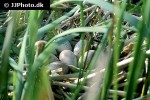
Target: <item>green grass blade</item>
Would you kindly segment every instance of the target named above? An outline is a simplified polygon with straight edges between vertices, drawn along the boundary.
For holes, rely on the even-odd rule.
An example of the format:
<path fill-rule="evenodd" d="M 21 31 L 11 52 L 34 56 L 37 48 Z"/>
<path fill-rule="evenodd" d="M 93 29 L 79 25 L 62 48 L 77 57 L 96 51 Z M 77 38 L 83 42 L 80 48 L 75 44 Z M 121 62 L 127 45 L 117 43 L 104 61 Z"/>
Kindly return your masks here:
<path fill-rule="evenodd" d="M 9 63 L 13 70 L 16 71 L 20 71 L 21 73 L 21 71 L 18 67 L 18 65 L 15 61 L 15 60 L 10 57 L 9 58 Z"/>
<path fill-rule="evenodd" d="M 106 32 L 108 27 L 104 27 L 102 26 L 103 27 L 99 26 L 96 27 L 81 27 L 67 30 L 62 33 L 57 35 L 54 37 L 49 41 L 48 42 L 46 45 L 46 46 L 53 42 L 55 40 L 59 38 L 63 38 L 61 37 L 66 36 L 72 34 L 82 34 L 77 32 L 100 32 L 105 33 Z"/>
<path fill-rule="evenodd" d="M 146 34 L 147 33 L 146 35 L 147 45 L 146 49 L 148 50 L 150 46 L 150 38 L 149 40 L 150 34 L 150 25 L 149 21 L 150 21 L 149 19 L 150 15 L 149 16 L 150 12 L 150 6 L 149 8 L 150 1 L 146 1 L 146 2 L 144 7 L 143 5 L 144 9 L 143 13 L 144 11 L 143 15 L 143 19 L 146 25 L 147 30 Z M 142 96 L 146 95 L 150 85 L 150 61 L 149 54 L 147 58 L 148 58 L 148 69 L 146 75 L 146 79 L 143 86 L 142 91 L 141 97 Z"/>
<path fill-rule="evenodd" d="M 84 32 L 81 36 L 82 44 L 82 45 L 81 49 L 82 47 L 81 52 L 82 50 L 81 57 L 81 61 L 79 74 L 77 86 L 78 86 L 80 77 L 82 77 L 81 74 L 82 74 L 82 70 L 81 70 L 84 66 L 83 60 L 84 54 L 85 51 L 83 50 L 85 49 L 84 46 L 85 48 L 84 43 L 85 34 Z M 83 3 L 79 3 L 80 7 L 80 26 L 83 27 L 84 27 L 84 18 L 83 7 L 84 9 Z"/>
<path fill-rule="evenodd" d="M 127 84 L 126 89 L 127 93 L 126 96 L 126 100 L 132 100 L 134 95 L 134 92 L 136 88 L 137 84 L 136 82 L 140 74 L 141 70 L 141 69 L 143 66 L 145 59 L 145 51 L 141 50 L 141 46 L 143 42 L 144 36 L 144 34 L 142 32 L 143 26 L 144 26 L 142 22 L 141 21 L 138 34 L 137 39 L 135 46 L 134 60 L 133 61 L 130 65 L 129 67 L 129 71 Z"/>
<path fill-rule="evenodd" d="M 114 88 L 115 92 L 113 98 L 115 100 L 119 99 L 118 98 L 117 92 L 118 88 L 118 83 L 117 79 L 118 79 L 117 75 L 118 73 L 117 62 L 119 61 L 120 53 L 122 48 L 121 47 L 121 40 L 120 42 L 121 33 L 123 18 L 124 13 L 126 6 L 126 0 L 124 1 L 122 6 L 120 6 L 120 10 L 121 8 L 120 12 L 116 10 L 115 9 L 115 14 L 114 19 L 116 23 L 116 28 L 115 37 L 113 51 L 113 66 L 114 70 L 113 68 L 114 73 L 114 77 L 113 78 L 115 82 L 114 84 Z M 119 4 L 115 4 L 118 6 L 119 8 Z"/>
<path fill-rule="evenodd" d="M 23 75 L 22 75 L 24 64 L 24 59 L 26 51 L 26 47 L 27 37 L 27 33 L 25 33 L 23 40 L 22 46 L 20 51 L 19 58 L 18 67 L 19 71 L 16 71 L 16 75 L 15 79 L 16 77 L 14 85 L 15 88 L 14 93 L 13 100 L 20 100 L 21 98 L 23 87 L 24 86 L 23 79 Z"/>
<path fill-rule="evenodd" d="M 108 98 L 108 90 L 110 87 L 113 77 L 113 69 L 112 64 L 113 66 L 113 60 L 110 60 L 113 58 L 111 50 L 112 42 L 113 27 L 113 23 L 110 27 L 109 31 L 108 29 L 108 34 L 109 48 L 108 47 L 109 51 L 108 49 L 109 53 L 109 59 L 108 64 L 105 69 L 106 69 L 104 75 L 104 79 L 102 83 L 103 86 L 102 87 L 100 90 L 100 91 L 97 98 L 100 100 L 107 100 Z"/>
<path fill-rule="evenodd" d="M 149 4 L 150 6 L 150 1 L 147 0 L 144 7 L 144 12 L 143 16 L 144 18 L 144 22 L 145 22 L 147 27 L 150 28 L 150 8 Z"/>
<path fill-rule="evenodd" d="M 28 47 L 28 53 L 30 54 L 27 55 L 28 59 L 28 64 L 32 65 L 33 61 L 34 62 L 35 48 L 35 43 L 37 39 L 37 34 L 39 25 L 38 18 L 38 11 L 32 10 L 31 10 L 29 14 L 29 17 L 27 30 L 26 30 L 29 37 L 28 40 L 29 46 L 28 44 L 29 49 Z"/>
<path fill-rule="evenodd" d="M 7 87 L 8 83 L 8 79 L 9 63 L 9 58 L 11 45 L 12 41 L 12 37 L 14 33 L 15 29 L 16 17 L 16 11 L 13 11 L 13 9 L 10 13 L 9 19 L 10 18 L 11 18 L 9 22 L 8 23 L 8 24 L 6 32 L 6 36 L 4 42 L 1 56 L 2 58 L 2 63 L 0 67 L 0 95 L 3 95 L 3 99 L 6 100 L 8 99 L 8 94 L 7 96 L 8 89 Z"/>

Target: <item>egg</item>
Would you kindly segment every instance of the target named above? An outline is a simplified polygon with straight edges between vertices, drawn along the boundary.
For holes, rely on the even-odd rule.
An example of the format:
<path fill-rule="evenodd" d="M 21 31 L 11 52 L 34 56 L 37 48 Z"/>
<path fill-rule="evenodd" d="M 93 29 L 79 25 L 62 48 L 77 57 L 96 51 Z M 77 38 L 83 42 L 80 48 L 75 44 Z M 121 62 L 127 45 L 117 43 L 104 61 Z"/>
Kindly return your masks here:
<path fill-rule="evenodd" d="M 74 51 L 74 53 L 77 57 L 78 58 L 81 56 L 82 52 L 82 40 L 79 40 L 75 46 L 74 49 L 73 53 Z M 84 40 L 84 47 L 86 43 L 86 40 Z"/>
<path fill-rule="evenodd" d="M 86 65 L 84 66 L 88 67 L 90 63 L 95 52 L 95 50 L 90 50 L 84 53 L 83 61 L 85 64 L 85 60 L 86 60 Z M 81 61 L 82 55 L 79 59 L 78 64 L 79 67 L 81 65 Z M 87 61 L 86 59 L 87 58 Z"/>
<path fill-rule="evenodd" d="M 77 66 L 77 58 L 74 53 L 70 50 L 64 50 L 60 53 L 59 58 L 60 60 L 67 65 L 72 65 Z"/>

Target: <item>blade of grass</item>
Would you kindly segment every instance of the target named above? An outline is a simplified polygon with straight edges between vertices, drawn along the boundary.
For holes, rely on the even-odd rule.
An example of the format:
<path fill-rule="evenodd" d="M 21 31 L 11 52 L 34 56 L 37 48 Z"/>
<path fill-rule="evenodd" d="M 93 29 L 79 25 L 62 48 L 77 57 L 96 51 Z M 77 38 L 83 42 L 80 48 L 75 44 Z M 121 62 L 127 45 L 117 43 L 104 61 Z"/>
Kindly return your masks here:
<path fill-rule="evenodd" d="M 67 30 L 62 33 L 57 35 L 54 37 L 49 41 L 48 42 L 46 45 L 47 46 L 55 40 L 59 38 L 61 38 L 70 34 L 72 35 L 75 34 L 82 34 L 77 32 L 100 32 L 105 33 L 106 32 L 108 27 L 104 27 L 98 26 L 96 27 L 81 27 Z"/>
<path fill-rule="evenodd" d="M 81 51 L 82 51 L 81 55 L 81 59 L 80 68 L 78 80 L 77 87 L 79 84 L 79 80 L 81 77 L 82 72 L 83 70 L 82 69 L 84 65 L 83 63 L 83 59 L 85 50 L 84 51 L 85 47 L 84 45 L 86 45 L 84 43 L 85 33 L 82 33 L 81 38 L 82 42 Z M 84 15 L 83 11 L 84 7 L 83 8 L 83 3 L 79 3 L 80 7 L 80 27 L 84 27 Z M 76 97 L 76 99 L 77 99 L 77 98 Z"/>
<path fill-rule="evenodd" d="M 35 46 L 34 46 L 37 39 L 37 34 L 39 25 L 38 16 L 38 11 L 32 10 L 31 10 L 29 14 L 28 26 L 26 31 L 29 36 L 28 39 L 28 48 L 29 46 L 27 56 L 28 60 L 28 64 L 31 65 L 32 65 L 32 64 L 34 61 L 35 50 Z"/>
<path fill-rule="evenodd" d="M 129 73 L 127 78 L 128 82 L 127 80 L 127 86 L 125 88 L 127 92 L 126 97 L 125 99 L 128 100 L 132 100 L 133 98 L 133 94 L 136 88 L 137 84 L 135 81 L 138 79 L 141 69 L 143 66 L 145 58 L 145 54 L 143 50 L 141 50 L 141 46 L 143 42 L 144 34 L 142 33 L 143 29 L 143 22 L 141 22 L 139 27 L 139 31 L 137 35 L 138 35 L 137 38 L 137 42 L 136 40 L 137 44 L 136 42 L 135 47 L 134 59 L 132 63 L 130 64 L 129 69 Z"/>
<path fill-rule="evenodd" d="M 145 57 L 145 52 L 144 54 L 142 49 L 141 51 L 141 46 L 144 39 L 143 39 L 145 36 L 148 37 L 150 32 L 149 29 L 149 25 L 150 25 L 148 21 L 149 21 L 149 15 L 148 15 L 150 11 L 150 7 L 148 6 L 150 3 L 149 1 L 146 1 L 143 6 L 145 8 L 144 11 L 143 17 L 144 21 L 143 19 L 139 24 L 138 33 L 137 42 L 135 46 L 134 60 L 131 64 L 129 70 L 130 72 L 128 76 L 128 84 L 126 88 L 127 93 L 126 98 L 126 100 L 131 100 L 133 97 L 133 92 L 135 91 L 137 84 L 135 82 L 137 79 L 140 73 L 142 67 L 144 63 Z M 143 30 L 145 31 L 146 35 L 144 33 L 143 35 Z M 149 46 L 149 44 L 147 48 L 148 50 Z M 148 40 L 149 42 L 149 37 Z M 146 22 L 146 26 L 145 24 Z"/>
<path fill-rule="evenodd" d="M 19 71 L 21 74 L 21 71 L 18 67 L 18 65 L 15 61 L 15 60 L 10 57 L 9 58 L 9 63 L 13 70 L 15 71 Z"/>
<path fill-rule="evenodd" d="M 22 73 L 18 72 L 20 71 L 23 72 L 24 62 L 24 60 L 26 49 L 27 33 L 25 33 L 23 40 L 22 46 L 20 51 L 19 58 L 18 67 L 19 71 L 16 71 L 15 74 L 17 76 L 13 77 L 15 78 L 14 81 L 14 86 L 15 88 L 13 96 L 13 100 L 20 100 L 21 99 L 22 91 L 24 85 L 23 81 L 23 77 Z"/>
<path fill-rule="evenodd" d="M 143 12 L 144 19 L 143 17 L 145 24 L 146 22 L 147 30 L 148 28 L 147 35 L 146 39 L 147 37 L 147 49 L 146 47 L 147 51 L 150 47 L 150 38 L 149 40 L 150 34 L 150 25 L 149 20 L 150 14 L 149 16 L 150 12 L 150 6 L 149 8 L 150 1 L 146 1 L 145 6 L 143 6 L 144 8 L 144 14 Z M 144 83 L 144 86 L 143 87 L 141 96 L 142 96 L 146 95 L 150 85 L 150 59 L 148 55 L 148 72 L 146 74 L 146 79 Z"/>
<path fill-rule="evenodd" d="M 3 95 L 0 97 L 3 97 L 3 100 L 7 100 L 8 98 L 7 91 L 8 93 L 8 87 L 7 89 L 8 83 L 8 77 L 9 65 L 9 61 L 10 49 L 12 41 L 12 37 L 15 30 L 15 25 L 16 21 L 15 17 L 16 19 L 16 11 L 12 11 L 14 10 L 10 11 L 10 16 L 8 16 L 12 19 L 8 22 L 8 24 L 6 32 L 6 36 L 5 38 L 3 47 L 1 55 L 2 59 L 2 62 L 0 68 L 0 81 L 1 79 L 0 84 L 0 95 Z"/>
<path fill-rule="evenodd" d="M 117 100 L 118 98 L 117 94 L 118 86 L 118 80 L 117 82 L 118 77 L 117 76 L 118 72 L 117 63 L 119 59 L 121 50 L 120 51 L 121 47 L 121 42 L 120 41 L 121 31 L 122 25 L 124 12 L 126 7 L 126 0 L 124 0 L 123 3 L 123 4 L 120 8 L 122 10 L 118 11 L 116 8 L 115 12 L 115 16 L 114 16 L 116 24 L 117 24 L 116 27 L 116 31 L 114 43 L 113 54 L 113 65 L 114 77 L 113 78 L 115 82 L 114 85 L 114 87 L 113 87 L 116 92 L 115 92 L 113 96 L 113 100 Z M 119 4 L 118 5 L 116 1 L 116 6 L 117 4 L 119 8 Z"/>
<path fill-rule="evenodd" d="M 143 13 L 144 11 L 143 15 L 144 19 L 143 17 L 145 23 L 146 23 L 147 28 L 150 28 L 150 22 L 149 24 L 150 20 L 149 17 L 150 19 L 150 6 L 149 8 L 150 1 L 146 1 L 145 5 L 144 7 L 143 5 L 144 9 Z"/>
<path fill-rule="evenodd" d="M 108 31 L 108 41 L 109 45 L 108 43 L 109 49 L 108 47 L 109 51 L 110 59 L 109 60 L 111 61 L 107 61 L 109 62 L 105 69 L 106 69 L 106 72 L 104 74 L 104 79 L 102 83 L 103 86 L 100 90 L 99 94 L 97 96 L 98 99 L 102 100 L 106 100 L 108 97 L 108 89 L 110 88 L 113 77 L 113 69 L 112 64 L 113 66 L 113 60 L 111 60 L 113 58 L 112 55 L 111 51 L 112 43 L 112 37 L 114 26 L 114 21 L 113 19 L 112 25 L 111 25 L 109 30 Z"/>

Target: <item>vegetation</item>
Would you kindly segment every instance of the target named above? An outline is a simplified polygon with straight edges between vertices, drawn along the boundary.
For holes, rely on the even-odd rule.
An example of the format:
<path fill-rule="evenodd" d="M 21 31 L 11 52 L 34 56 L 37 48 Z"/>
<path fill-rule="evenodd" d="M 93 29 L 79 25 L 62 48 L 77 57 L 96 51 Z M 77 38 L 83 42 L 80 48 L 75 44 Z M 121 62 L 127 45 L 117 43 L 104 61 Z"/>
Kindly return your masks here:
<path fill-rule="evenodd" d="M 0 12 L 0 100 L 85 100 L 149 100 L 150 98 L 150 43 L 150 0 L 137 0 L 136 2 L 132 0 L 58 0 L 51 0 L 51 10 L 12 10 L 8 11 L 2 10 Z"/>

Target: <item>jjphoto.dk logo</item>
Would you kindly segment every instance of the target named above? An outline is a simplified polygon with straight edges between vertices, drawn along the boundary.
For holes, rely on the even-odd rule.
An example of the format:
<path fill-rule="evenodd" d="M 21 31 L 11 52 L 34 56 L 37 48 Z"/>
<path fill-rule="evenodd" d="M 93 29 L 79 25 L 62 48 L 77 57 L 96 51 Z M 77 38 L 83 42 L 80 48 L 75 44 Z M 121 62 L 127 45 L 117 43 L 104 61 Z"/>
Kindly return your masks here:
<path fill-rule="evenodd" d="M 50 10 L 50 0 L 43 0 L 45 1 L 41 0 L 26 0 L 22 1 L 18 0 L 12 0 L 14 1 L 10 0 L 2 0 L 0 3 L 0 9 L 6 10 L 4 9 L 9 10 Z"/>
<path fill-rule="evenodd" d="M 22 7 L 20 8 L 25 7 L 42 7 L 40 8 L 44 7 L 44 4 L 40 2 L 39 2 L 36 4 L 27 3 L 25 4 L 21 2 L 19 3 L 9 3 L 11 4 L 7 3 L 4 3 L 4 7 L 6 8 L 11 7 L 11 8 L 18 7 Z"/>

